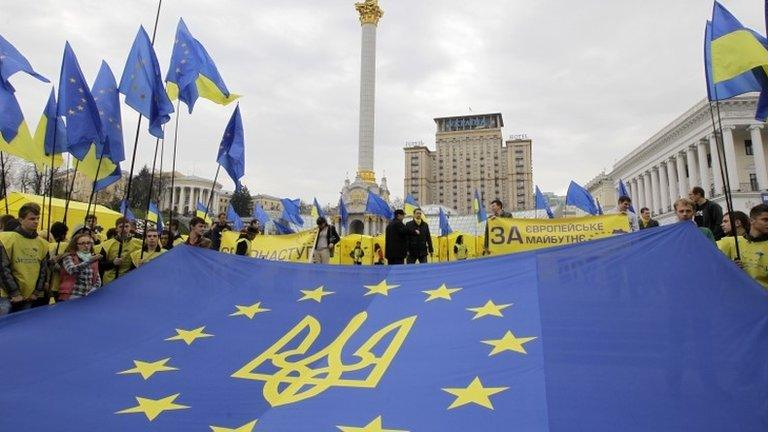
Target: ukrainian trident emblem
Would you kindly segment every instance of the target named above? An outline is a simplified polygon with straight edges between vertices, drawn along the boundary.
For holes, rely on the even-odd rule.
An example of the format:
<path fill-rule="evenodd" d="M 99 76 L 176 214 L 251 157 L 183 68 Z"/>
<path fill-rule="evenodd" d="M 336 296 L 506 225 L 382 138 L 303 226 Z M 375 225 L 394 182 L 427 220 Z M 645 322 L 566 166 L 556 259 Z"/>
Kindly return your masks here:
<path fill-rule="evenodd" d="M 345 365 L 342 355 L 347 344 L 367 319 L 367 312 L 361 312 L 353 317 L 337 337 L 328 345 L 313 354 L 307 355 L 322 331 L 321 323 L 313 317 L 308 315 L 271 346 L 231 376 L 237 378 L 264 381 L 263 396 L 273 407 L 298 402 L 315 396 L 334 386 L 361 388 L 375 388 L 388 368 L 414 324 L 417 316 L 411 316 L 392 323 L 378 330 L 359 346 L 353 354 L 358 360 Z M 365 375 L 355 378 L 344 376 L 352 374 L 359 375 L 369 368 L 369 372 Z M 259 372 L 260 368 L 278 369 L 273 373 Z M 300 335 L 306 331 L 308 333 L 299 341 Z M 295 348 L 286 348 L 289 344 Z"/>

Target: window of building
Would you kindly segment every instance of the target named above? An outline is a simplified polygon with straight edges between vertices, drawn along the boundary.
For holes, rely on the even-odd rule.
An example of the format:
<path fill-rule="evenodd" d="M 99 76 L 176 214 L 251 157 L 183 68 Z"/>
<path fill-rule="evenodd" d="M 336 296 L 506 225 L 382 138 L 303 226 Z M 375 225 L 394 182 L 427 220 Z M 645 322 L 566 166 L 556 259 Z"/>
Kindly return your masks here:
<path fill-rule="evenodd" d="M 749 175 L 750 181 L 751 191 L 758 191 L 759 189 L 757 179 L 757 177 L 755 173 L 750 173 Z"/>
<path fill-rule="evenodd" d="M 753 148 L 752 141 L 750 140 L 746 140 L 744 141 L 745 147 L 745 151 L 746 155 L 753 155 Z"/>

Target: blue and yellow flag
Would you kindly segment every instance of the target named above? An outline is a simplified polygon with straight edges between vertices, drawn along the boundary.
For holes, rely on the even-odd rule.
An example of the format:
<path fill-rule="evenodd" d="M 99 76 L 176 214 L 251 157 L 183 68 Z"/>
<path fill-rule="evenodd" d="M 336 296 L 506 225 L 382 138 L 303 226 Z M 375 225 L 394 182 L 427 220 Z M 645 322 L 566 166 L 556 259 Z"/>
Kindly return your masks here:
<path fill-rule="evenodd" d="M 404 209 L 403 209 L 407 217 L 408 216 L 413 216 L 414 210 L 419 207 L 419 204 L 411 194 L 407 194 L 407 195 L 404 201 Z"/>
<path fill-rule="evenodd" d="M 343 196 L 340 196 L 339 203 L 339 213 L 341 226 L 342 228 L 346 228 L 347 227 L 348 219 L 349 215 L 347 207 L 343 199 Z"/>
<path fill-rule="evenodd" d="M 319 204 L 316 198 L 314 198 L 313 201 L 313 205 L 311 209 L 311 214 L 312 218 L 316 220 L 317 218 L 321 217 L 325 218 L 325 214 L 323 210 Z"/>
<path fill-rule="evenodd" d="M 768 425 L 768 369 L 768 296 L 763 288 L 712 247 L 693 224 L 683 223 L 582 244 L 483 259 L 426 265 L 416 270 L 408 266 L 365 266 L 356 268 L 272 262 L 181 245 L 87 297 L 0 318 L 3 361 L 14 369 L 3 377 L 0 399 L 0 431 L 274 431 L 287 432 L 434 431 L 445 432 L 546 431 L 635 432 L 688 430 L 700 432 L 764 431 Z M 41 416 L 40 401 L 77 401 L 77 410 L 69 403 L 49 403 Z"/>
<path fill-rule="evenodd" d="M 171 100 L 179 99 L 186 104 L 190 114 L 199 96 L 225 106 L 240 96 L 229 92 L 213 60 L 199 41 L 192 36 L 184 21 L 180 18 L 178 25 L 168 72 L 166 78 L 168 94 Z"/>
<path fill-rule="evenodd" d="M 130 208 L 130 207 L 125 199 L 123 199 L 120 203 L 120 207 L 119 211 L 121 215 L 125 215 L 125 216 L 128 220 L 132 222 L 136 220 L 135 216 Z"/>
<path fill-rule="evenodd" d="M 209 211 L 206 205 L 198 201 L 196 204 L 196 211 L 195 215 L 198 217 L 202 218 L 207 224 L 211 224 L 212 220 L 209 215 Z"/>
<path fill-rule="evenodd" d="M 225 129 L 219 148 L 217 156 L 217 162 L 223 167 L 235 184 L 236 191 L 239 191 L 242 186 L 240 180 L 244 174 L 245 164 L 245 156 L 244 137 L 242 120 L 238 103 Z"/>
<path fill-rule="evenodd" d="M 450 226 L 448 218 L 445 212 L 441 206 L 439 212 L 439 218 L 440 236 L 446 236 L 454 232 Z"/>
<path fill-rule="evenodd" d="M 473 212 L 476 216 L 478 224 L 487 220 L 487 214 L 483 204 L 478 190 L 475 190 L 474 197 L 472 204 Z"/>
<path fill-rule="evenodd" d="M 126 62 L 119 86 L 119 92 L 125 95 L 125 103 L 149 120 L 149 133 L 158 138 L 164 138 L 162 126 L 170 120 L 170 114 L 175 111 L 164 87 L 158 61 L 154 49 L 145 29 L 141 26 L 137 34 Z"/>
<path fill-rule="evenodd" d="M 147 213 L 147 220 L 155 223 L 156 229 L 161 232 L 164 228 L 162 214 L 157 206 L 155 202 L 150 202 Z"/>
<path fill-rule="evenodd" d="M 33 140 L 15 94 L 10 90 L 0 84 L 0 151 L 17 156 L 23 159 L 34 162 L 41 158 L 38 156 L 43 152 L 41 147 L 38 151 L 34 146 Z M 42 170 L 42 165 L 37 166 L 38 170 Z M 50 159 L 47 164 L 50 165 Z"/>

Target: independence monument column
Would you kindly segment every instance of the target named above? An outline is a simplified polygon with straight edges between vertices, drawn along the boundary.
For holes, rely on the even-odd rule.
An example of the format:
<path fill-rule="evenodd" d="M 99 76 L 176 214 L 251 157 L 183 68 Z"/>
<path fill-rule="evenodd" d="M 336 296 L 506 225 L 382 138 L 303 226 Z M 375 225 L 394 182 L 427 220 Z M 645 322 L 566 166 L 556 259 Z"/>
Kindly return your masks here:
<path fill-rule="evenodd" d="M 359 116 L 359 147 L 357 179 L 375 184 L 375 177 L 373 169 L 374 155 L 374 116 L 375 108 L 376 40 L 377 25 L 383 13 L 376 0 L 365 0 L 364 2 L 354 4 L 359 15 L 362 28 L 361 61 L 360 99 Z"/>

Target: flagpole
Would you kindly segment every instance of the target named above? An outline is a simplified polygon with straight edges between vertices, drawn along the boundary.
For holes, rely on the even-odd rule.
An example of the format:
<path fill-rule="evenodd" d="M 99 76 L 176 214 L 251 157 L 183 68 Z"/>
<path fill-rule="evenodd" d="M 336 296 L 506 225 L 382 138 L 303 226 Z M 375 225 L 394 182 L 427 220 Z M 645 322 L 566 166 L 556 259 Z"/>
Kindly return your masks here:
<path fill-rule="evenodd" d="M 84 225 L 87 220 L 91 208 L 91 204 L 94 199 L 96 191 L 97 182 L 101 165 L 103 160 L 103 154 L 99 159 L 95 175 L 93 182 L 92 191 L 90 195 L 87 207 L 87 210 L 85 214 Z M 94 214 L 95 212 L 95 204 L 94 206 Z"/>
<path fill-rule="evenodd" d="M 218 177 L 220 172 L 221 166 L 221 164 L 218 164 L 218 165 L 214 178 L 211 189 L 211 194 L 210 192 L 208 204 L 206 208 L 206 211 L 210 213 L 212 205 L 215 188 Z"/>
<path fill-rule="evenodd" d="M 126 203 L 123 215 L 124 219 L 127 215 L 127 212 L 130 206 L 130 195 L 137 151 L 138 143 L 142 120 L 142 116 L 139 112 L 135 136 L 130 169 L 124 199 Z M 151 45 L 154 46 L 154 45 L 162 3 L 162 0 L 158 0 L 158 5 L 151 40 Z M 120 238 L 119 243 L 117 258 L 120 259 L 122 255 L 123 247 L 123 242 Z M 119 278 L 120 270 L 119 265 L 115 269 L 115 279 Z"/>
<path fill-rule="evenodd" d="M 79 164 L 79 160 L 76 160 L 75 166 L 72 178 L 65 202 L 65 207 L 63 219 L 63 223 L 66 224 L 67 220 L 68 210 L 71 197 L 73 190 L 77 172 Z M 53 185 L 51 185 L 51 189 L 53 189 Z"/>
<path fill-rule="evenodd" d="M 713 132 L 715 136 L 715 144 L 718 156 L 718 161 L 724 188 L 724 194 L 727 210 L 730 216 L 729 218 L 731 227 L 731 231 L 733 235 L 736 255 L 736 260 L 741 260 L 740 250 L 737 232 L 733 215 L 734 210 L 733 208 L 731 188 L 727 163 L 725 159 L 722 126 L 719 104 L 716 86 L 714 90 L 715 100 L 715 104 L 717 112 L 717 121 L 719 128 L 719 132 L 715 125 L 715 117 L 711 102 L 709 102 L 710 113 L 712 122 Z"/>
<path fill-rule="evenodd" d="M 174 207 L 175 181 L 176 165 L 177 144 L 178 136 L 178 132 L 180 112 L 180 99 L 177 99 L 176 110 L 176 114 L 173 145 L 172 166 L 170 196 L 169 223 L 169 230 L 173 223 Z M 169 241 L 173 241 L 172 239 Z M 162 158 L 161 161 L 162 164 Z"/>
<path fill-rule="evenodd" d="M 5 163 L 4 159 L 3 152 L 0 152 L 0 168 L 2 171 L 2 191 L 3 197 L 5 201 L 5 213 L 8 214 L 9 212 L 9 208 L 7 191 L 6 180 L 6 174 Z"/>
<path fill-rule="evenodd" d="M 145 217 L 141 251 L 140 254 L 140 260 L 142 260 L 144 255 L 144 248 L 146 243 L 146 239 L 148 228 L 148 219 L 149 209 L 152 199 L 152 193 L 155 170 L 155 168 L 160 140 L 159 137 L 156 141 L 153 161 L 149 187 Z M 158 221 L 161 216 L 158 213 Z M 160 212 L 158 207 L 158 212 Z"/>
<path fill-rule="evenodd" d="M 59 118 L 57 113 L 56 121 L 54 123 L 54 128 L 53 145 L 51 151 L 50 177 L 49 182 L 49 199 L 47 217 L 47 229 L 50 233 L 51 223 L 52 204 L 53 192 L 54 173 L 55 157 L 56 145 L 56 141 L 58 134 L 58 128 Z M 68 170 L 67 173 L 68 176 Z"/>

